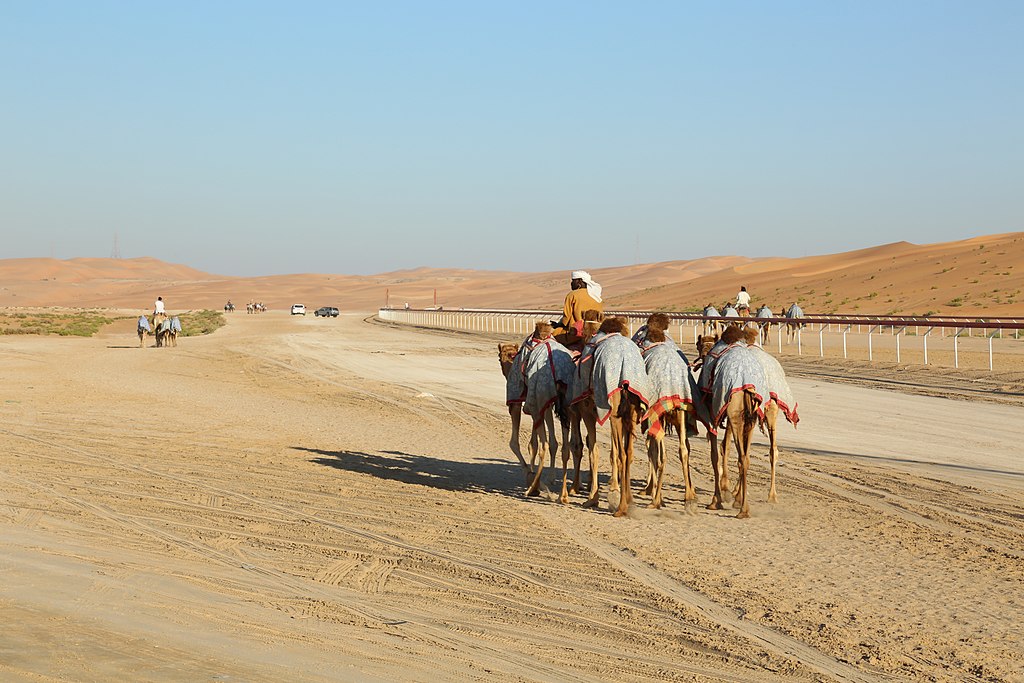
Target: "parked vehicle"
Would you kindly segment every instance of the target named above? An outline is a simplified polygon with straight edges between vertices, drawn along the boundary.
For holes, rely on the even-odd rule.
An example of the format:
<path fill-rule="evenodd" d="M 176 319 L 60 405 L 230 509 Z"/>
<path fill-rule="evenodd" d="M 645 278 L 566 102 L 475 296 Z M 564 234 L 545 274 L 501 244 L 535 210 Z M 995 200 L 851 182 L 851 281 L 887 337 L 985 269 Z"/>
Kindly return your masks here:
<path fill-rule="evenodd" d="M 325 307 L 327 306 L 316 309 L 314 313 L 315 316 L 322 317 L 337 317 L 339 314 L 339 310 L 334 307 Z"/>
<path fill-rule="evenodd" d="M 306 310 L 304 304 L 294 304 L 291 308 L 291 315 L 306 315 Z"/>

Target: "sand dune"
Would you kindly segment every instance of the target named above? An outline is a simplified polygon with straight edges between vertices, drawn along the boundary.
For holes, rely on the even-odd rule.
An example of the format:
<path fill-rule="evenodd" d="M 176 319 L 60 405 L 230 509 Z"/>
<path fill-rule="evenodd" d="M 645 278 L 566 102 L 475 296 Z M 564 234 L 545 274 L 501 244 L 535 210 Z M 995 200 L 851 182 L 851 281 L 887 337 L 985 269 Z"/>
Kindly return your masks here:
<path fill-rule="evenodd" d="M 756 304 L 766 303 L 775 310 L 796 300 L 807 312 L 834 313 L 1024 316 L 1024 233 L 1006 233 L 953 242 L 921 245 L 899 242 L 836 254 L 801 258 L 721 256 L 590 270 L 604 287 L 607 306 L 632 309 L 694 310 L 709 302 L 720 304 L 732 298 L 741 285 L 747 286 Z M 220 308 L 230 298 L 237 306 L 257 300 L 276 310 L 300 302 L 310 306 L 333 305 L 346 310 L 372 310 L 385 305 L 423 307 L 439 304 L 447 307 L 558 308 L 567 289 L 568 270 L 586 264 L 567 264 L 565 270 L 535 273 L 421 267 L 368 276 L 314 273 L 258 277 L 227 277 L 152 258 L 115 259 L 81 258 L 66 260 L 33 258 L 0 260 L 0 307 L 149 308 L 159 294 L 173 310 Z"/>

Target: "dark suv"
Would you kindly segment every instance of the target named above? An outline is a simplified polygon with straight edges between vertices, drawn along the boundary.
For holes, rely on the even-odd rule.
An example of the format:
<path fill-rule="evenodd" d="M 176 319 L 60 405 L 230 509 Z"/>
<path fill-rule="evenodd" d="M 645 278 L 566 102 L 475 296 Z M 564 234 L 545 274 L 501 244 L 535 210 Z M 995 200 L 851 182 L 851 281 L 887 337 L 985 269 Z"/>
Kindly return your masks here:
<path fill-rule="evenodd" d="M 314 313 L 315 316 L 322 317 L 339 317 L 339 309 L 332 307 L 322 307 L 317 309 Z"/>

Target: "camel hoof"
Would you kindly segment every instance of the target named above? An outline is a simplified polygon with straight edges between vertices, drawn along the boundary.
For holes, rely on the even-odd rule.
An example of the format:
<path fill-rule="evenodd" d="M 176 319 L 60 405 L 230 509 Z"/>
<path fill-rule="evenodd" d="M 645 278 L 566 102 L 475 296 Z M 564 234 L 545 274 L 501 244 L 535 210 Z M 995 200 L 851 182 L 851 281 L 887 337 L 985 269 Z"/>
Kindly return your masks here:
<path fill-rule="evenodd" d="M 739 500 L 739 499 L 734 498 L 732 502 L 732 509 L 742 509 L 742 505 Z"/>
<path fill-rule="evenodd" d="M 750 517 L 750 515 L 749 511 L 747 511 L 741 510 L 736 516 L 737 519 L 746 519 Z"/>
<path fill-rule="evenodd" d="M 712 510 L 722 510 L 723 507 L 720 501 L 714 500 L 708 504 L 707 509 Z"/>
<path fill-rule="evenodd" d="M 526 496 L 529 497 L 536 497 L 540 496 L 540 492 L 539 489 L 535 488 L 531 488 L 526 492 Z"/>
<path fill-rule="evenodd" d="M 627 514 L 627 510 L 618 509 L 620 510 L 616 510 L 613 514 L 613 517 L 617 517 L 616 518 L 624 516 Z"/>
<path fill-rule="evenodd" d="M 559 503 L 565 505 L 569 504 L 569 499 L 568 495 L 562 495 L 559 499 Z"/>
<path fill-rule="evenodd" d="M 768 502 L 770 503 L 777 503 L 777 496 L 773 494 L 768 496 Z"/>
<path fill-rule="evenodd" d="M 584 502 L 582 505 L 583 508 L 595 508 L 599 506 L 599 498 L 591 498 Z"/>

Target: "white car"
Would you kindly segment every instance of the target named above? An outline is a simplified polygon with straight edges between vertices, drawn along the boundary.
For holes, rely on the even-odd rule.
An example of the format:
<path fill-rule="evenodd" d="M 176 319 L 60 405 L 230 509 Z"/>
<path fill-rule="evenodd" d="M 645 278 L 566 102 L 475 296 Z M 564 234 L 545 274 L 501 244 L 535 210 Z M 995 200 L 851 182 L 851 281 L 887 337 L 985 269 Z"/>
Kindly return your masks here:
<path fill-rule="evenodd" d="M 306 310 L 304 304 L 294 304 L 291 308 L 291 315 L 306 315 Z"/>

